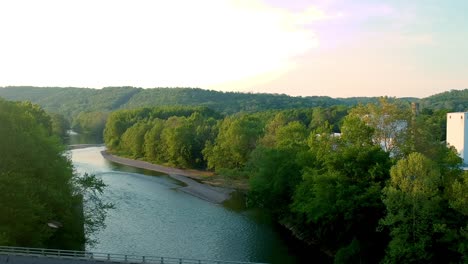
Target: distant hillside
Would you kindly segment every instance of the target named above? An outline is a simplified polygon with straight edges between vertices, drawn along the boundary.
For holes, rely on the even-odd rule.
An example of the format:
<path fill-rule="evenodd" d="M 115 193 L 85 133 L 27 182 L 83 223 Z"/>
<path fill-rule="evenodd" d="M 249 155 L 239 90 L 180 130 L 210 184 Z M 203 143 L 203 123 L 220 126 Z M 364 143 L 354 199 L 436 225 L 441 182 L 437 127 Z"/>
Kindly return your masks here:
<path fill-rule="evenodd" d="M 60 88 L 54 87 L 48 88 L 26 87 L 7 87 L 0 90 L 0 97 L 10 100 L 19 101 L 23 101 L 27 100 L 40 105 L 47 111 L 59 113 L 69 117 L 75 116 L 80 112 L 103 111 L 109 111 L 117 109 L 128 101 L 134 94 L 138 93 L 141 89 L 137 89 L 128 87 L 108 88 L 99 90 L 95 89 L 79 88 Z"/>
<path fill-rule="evenodd" d="M 373 97 L 334 98 L 324 96 L 294 97 L 282 94 L 257 94 L 233 92 L 223 92 L 193 88 L 161 88 L 145 89 L 130 87 L 110 87 L 101 89 L 49 87 L 45 88 L 33 87 L 5 87 L 0 89 L 0 96 L 9 100 L 22 101 L 27 100 L 40 105 L 50 112 L 62 113 L 69 118 L 77 116 L 81 112 L 102 111 L 106 112 L 121 109 L 161 106 L 205 106 L 224 114 L 230 114 L 243 111 L 248 112 L 256 112 L 266 110 L 301 108 L 318 107 L 316 106 L 327 107 L 334 105 L 343 105 L 350 106 L 362 103 L 375 102 L 379 98 Z M 420 101 L 422 108 L 440 109 L 445 108 L 451 111 L 463 111 L 468 110 L 468 89 L 464 90 L 454 90 L 431 96 L 423 99 L 413 98 L 399 98 L 408 101 Z"/>
<path fill-rule="evenodd" d="M 194 88 L 163 88 L 145 89 L 129 87 L 112 87 L 100 89 L 76 88 L 62 88 L 52 87 L 48 88 L 28 87 L 6 87 L 0 89 L 0 96 L 10 100 L 21 101 L 28 100 L 40 105 L 48 111 L 61 113 L 69 117 L 76 116 L 79 112 L 100 111 L 110 111 L 125 108 L 134 108 L 158 106 L 206 106 L 224 114 L 230 114 L 242 111 L 251 112 L 273 109 L 285 109 L 336 105 L 346 103 L 343 101 L 324 96 L 302 97 L 293 97 L 285 95 L 269 94 L 255 94 L 213 91 Z"/>
<path fill-rule="evenodd" d="M 436 109 L 446 109 L 450 111 L 463 112 L 468 111 L 468 88 L 463 90 L 453 90 L 433 95 L 426 98 L 421 99 L 421 106 L 425 108 Z"/>

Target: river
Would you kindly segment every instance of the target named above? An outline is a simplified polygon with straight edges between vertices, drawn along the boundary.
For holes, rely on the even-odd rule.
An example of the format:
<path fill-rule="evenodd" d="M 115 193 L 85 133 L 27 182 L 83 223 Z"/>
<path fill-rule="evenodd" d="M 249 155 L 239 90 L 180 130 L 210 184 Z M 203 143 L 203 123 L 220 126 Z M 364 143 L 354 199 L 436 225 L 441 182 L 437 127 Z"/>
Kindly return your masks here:
<path fill-rule="evenodd" d="M 268 216 L 258 210 L 239 209 L 235 200 L 228 203 L 235 206 L 220 205 L 211 203 L 192 196 L 177 189 L 182 183 L 162 174 L 112 163 L 104 159 L 99 152 L 105 147 L 90 147 L 86 148 L 71 150 L 71 157 L 77 173 L 90 173 L 102 178 L 107 185 L 103 200 L 111 202 L 115 205 L 115 209 L 110 210 L 106 222 L 107 227 L 93 235 L 99 242 L 92 246 L 87 245 L 87 250 L 100 252 L 190 258 L 279 263 L 298 263 L 297 249 L 283 238 Z"/>

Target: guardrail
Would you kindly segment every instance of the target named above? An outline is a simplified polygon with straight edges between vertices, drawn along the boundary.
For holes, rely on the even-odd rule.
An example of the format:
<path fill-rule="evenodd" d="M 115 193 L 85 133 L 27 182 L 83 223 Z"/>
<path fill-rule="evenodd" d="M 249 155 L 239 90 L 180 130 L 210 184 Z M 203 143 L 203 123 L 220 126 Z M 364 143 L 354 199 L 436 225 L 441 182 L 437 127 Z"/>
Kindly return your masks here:
<path fill-rule="evenodd" d="M 94 260 L 101 261 L 105 261 L 117 263 L 140 263 L 163 264 L 267 264 L 265 263 L 244 262 L 234 261 L 206 260 L 180 258 L 168 257 L 146 256 L 120 254 L 93 252 L 85 251 L 63 250 L 56 249 L 34 248 L 0 246 L 0 255 L 30 256 L 43 257 L 66 259 Z"/>

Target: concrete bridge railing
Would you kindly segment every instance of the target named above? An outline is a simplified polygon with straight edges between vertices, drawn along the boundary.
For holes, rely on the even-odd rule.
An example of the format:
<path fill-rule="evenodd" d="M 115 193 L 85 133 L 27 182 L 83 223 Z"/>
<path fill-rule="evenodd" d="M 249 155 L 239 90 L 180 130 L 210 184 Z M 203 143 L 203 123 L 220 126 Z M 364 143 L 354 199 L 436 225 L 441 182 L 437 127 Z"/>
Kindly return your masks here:
<path fill-rule="evenodd" d="M 29 256 L 60 259 L 87 260 L 93 260 L 101 262 L 124 263 L 140 263 L 163 264 L 266 264 L 264 263 L 243 262 L 235 261 L 207 260 L 168 257 L 152 256 L 144 256 L 121 254 L 105 253 L 85 251 L 62 250 L 56 249 L 35 248 L 15 247 L 0 246 L 0 255 L 17 256 Z"/>

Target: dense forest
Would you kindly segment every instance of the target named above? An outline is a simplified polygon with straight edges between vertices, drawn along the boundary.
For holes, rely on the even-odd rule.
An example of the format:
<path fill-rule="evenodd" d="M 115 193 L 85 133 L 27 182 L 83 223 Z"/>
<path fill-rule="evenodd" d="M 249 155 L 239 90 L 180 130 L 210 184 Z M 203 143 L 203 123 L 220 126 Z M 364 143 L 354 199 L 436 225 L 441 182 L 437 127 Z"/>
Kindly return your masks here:
<path fill-rule="evenodd" d="M 108 112 L 114 110 L 158 106 L 206 106 L 223 114 L 230 114 L 243 111 L 250 112 L 272 109 L 283 109 L 304 107 L 325 106 L 341 104 L 345 101 L 324 97 L 293 97 L 285 95 L 271 94 L 257 94 L 213 91 L 194 88 L 163 88 L 145 89 L 129 87 L 110 87 L 102 89 L 72 88 L 65 88 L 11 87 L 0 88 L 0 96 L 9 100 L 20 101 L 28 100 L 40 105 L 47 111 L 60 113 L 68 117 L 73 117 L 82 112 Z"/>
<path fill-rule="evenodd" d="M 81 133 L 102 134 L 110 152 L 120 155 L 181 168 L 194 168 L 212 170 L 223 177 L 249 182 L 247 201 L 249 206 L 263 208 L 271 213 L 276 220 L 305 242 L 326 252 L 337 263 L 460 263 L 468 261 L 468 175 L 460 169 L 461 159 L 444 142 L 447 111 L 468 111 L 468 90 L 447 92 L 422 99 L 368 98 L 335 99 L 327 97 L 292 97 L 281 95 L 226 93 L 187 88 L 167 89 L 142 89 L 127 87 L 106 88 L 101 90 L 70 88 L 0 88 L 0 96 L 15 100 L 30 100 L 41 105 L 52 114 L 45 119 L 49 120 L 48 133 L 59 134 L 69 125 Z M 412 109 L 409 102 L 420 102 L 421 110 Z M 4 103 L 10 106 L 25 103 Z"/>
<path fill-rule="evenodd" d="M 377 98 L 357 98 L 335 99 L 323 96 L 303 97 L 293 97 L 282 94 L 259 94 L 211 91 L 194 88 L 163 88 L 145 89 L 129 87 L 110 87 L 102 89 L 68 88 L 50 87 L 46 88 L 32 87 L 5 87 L 0 89 L 0 97 L 15 101 L 30 101 L 43 107 L 47 112 L 60 114 L 68 120 L 76 132 L 102 135 L 102 131 L 105 124 L 105 120 L 110 112 L 120 109 L 132 109 L 144 107 L 165 106 L 206 106 L 224 115 L 232 114 L 240 112 L 254 112 L 277 109 L 288 109 L 312 107 L 327 107 L 335 105 L 353 105 L 359 102 L 377 101 Z"/>
<path fill-rule="evenodd" d="M 453 90 L 434 95 L 428 97 L 421 100 L 421 103 L 424 108 L 439 109 L 445 109 L 450 111 L 459 112 L 468 111 L 468 88 L 463 90 Z"/>
<path fill-rule="evenodd" d="M 459 263 L 468 260 L 468 198 L 466 194 L 468 178 L 460 168 L 461 160 L 454 151 L 444 145 L 445 133 L 441 127 L 445 120 L 445 110 L 413 112 L 408 102 L 381 98 L 378 102 L 349 108 L 343 106 L 277 110 L 223 116 L 205 107 L 181 107 L 147 108 L 116 111 L 109 115 L 104 134 L 105 142 L 111 152 L 134 158 L 186 168 L 207 168 L 227 177 L 239 178 L 249 182 L 248 201 L 250 206 L 260 207 L 270 211 L 277 221 L 288 228 L 304 241 L 319 248 L 335 259 L 335 263 L 375 263 L 381 261 L 385 263 Z"/>
<path fill-rule="evenodd" d="M 84 248 L 84 244 L 90 232 L 102 227 L 106 209 L 111 206 L 100 202 L 99 194 L 104 186 L 101 181 L 90 175 L 78 176 L 74 174 L 71 162 L 64 154 L 65 149 L 61 138 L 69 127 L 63 117 L 56 115 L 49 115 L 38 106 L 27 102 L 10 102 L 0 99 L 0 228 L 0 245 L 7 246 L 44 247 L 80 250 Z M 83 202 L 91 199 L 97 202 L 83 207 Z"/>
<path fill-rule="evenodd" d="M 252 113 L 261 111 L 319 107 L 327 107 L 340 105 L 345 106 L 354 106 L 360 103 L 378 102 L 378 97 L 331 98 L 324 96 L 294 97 L 281 94 L 260 94 L 229 92 L 223 92 L 193 88 L 163 88 L 145 89 L 130 87 L 110 87 L 102 89 L 46 87 L 26 87 L 0 87 L 0 96 L 8 100 L 19 101 L 30 101 L 43 107 L 47 112 L 59 114 L 66 118 L 76 132 L 101 135 L 106 119 L 110 112 L 121 109 L 134 109 L 143 107 L 170 106 L 206 106 L 224 115 L 228 115 L 241 112 Z M 420 102 L 422 108 L 431 110 L 464 111 L 468 109 L 468 89 L 458 91 L 454 90 L 421 99 L 413 98 L 400 98 L 400 100 L 411 102 Z"/>

